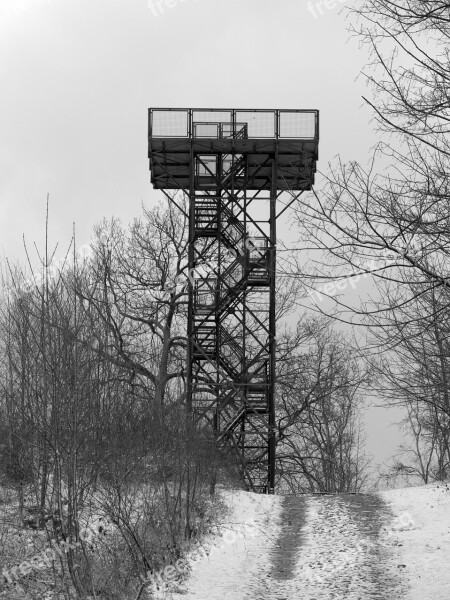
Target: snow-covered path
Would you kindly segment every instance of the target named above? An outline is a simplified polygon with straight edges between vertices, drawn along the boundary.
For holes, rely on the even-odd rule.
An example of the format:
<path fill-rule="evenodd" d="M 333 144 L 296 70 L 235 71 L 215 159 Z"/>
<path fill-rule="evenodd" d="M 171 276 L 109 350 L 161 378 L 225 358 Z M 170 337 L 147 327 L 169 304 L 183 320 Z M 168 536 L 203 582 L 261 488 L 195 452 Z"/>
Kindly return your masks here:
<path fill-rule="evenodd" d="M 242 492 L 228 494 L 228 501 L 233 507 L 232 515 L 221 529 L 222 535 L 215 538 L 210 548 L 204 547 L 198 552 L 186 588 L 166 595 L 166 599 L 181 600 L 287 600 L 437 600 L 449 598 L 450 575 L 447 568 L 450 545 L 450 494 L 439 496 L 441 503 L 430 526 L 420 515 L 425 508 L 425 498 L 419 501 L 412 491 L 405 496 L 397 490 L 383 494 L 291 497 L 263 496 Z M 438 565 L 441 556 L 440 581 L 432 584 L 432 573 L 423 579 L 417 574 L 428 564 L 423 556 L 427 547 L 432 548 Z M 440 546 L 429 544 L 442 524 L 442 519 L 447 520 L 446 537 L 439 540 Z M 425 495 L 427 500 L 436 490 L 427 486 Z"/>
<path fill-rule="evenodd" d="M 408 586 L 407 600 L 450 600 L 450 483 L 438 483 L 429 485 L 382 492 L 380 496 L 387 501 L 395 516 L 391 530 L 387 532 L 391 542 L 399 549 L 402 576 Z"/>

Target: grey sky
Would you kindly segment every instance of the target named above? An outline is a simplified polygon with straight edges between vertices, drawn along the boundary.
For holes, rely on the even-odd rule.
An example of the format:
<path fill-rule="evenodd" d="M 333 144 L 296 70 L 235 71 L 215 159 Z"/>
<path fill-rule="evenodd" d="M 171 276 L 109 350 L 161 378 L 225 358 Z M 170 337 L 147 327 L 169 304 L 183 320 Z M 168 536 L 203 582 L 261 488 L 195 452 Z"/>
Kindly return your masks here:
<path fill-rule="evenodd" d="M 151 205 L 158 196 L 150 187 L 147 156 L 147 109 L 151 106 L 196 107 L 309 108 L 321 110 L 320 169 L 325 170 L 328 161 L 340 152 L 344 160 L 358 159 L 364 162 L 376 138 L 369 123 L 369 111 L 362 107 L 363 80 L 355 80 L 367 57 L 356 40 L 349 40 L 343 17 L 338 14 L 343 2 L 314 18 L 306 0 L 158 0 L 135 0 L 0 0 L 0 249 L 3 254 L 23 261 L 22 236 L 42 247 L 44 235 L 45 197 L 50 192 L 50 241 L 60 241 L 62 254 L 71 237 L 72 221 L 76 221 L 78 246 L 89 241 L 94 223 L 113 214 L 126 222 L 139 214 L 141 202 Z M 369 447 L 380 460 L 396 445 L 386 432 L 386 417 L 383 413 L 369 424 Z M 386 433 L 382 445 L 378 438 L 382 430 Z"/>

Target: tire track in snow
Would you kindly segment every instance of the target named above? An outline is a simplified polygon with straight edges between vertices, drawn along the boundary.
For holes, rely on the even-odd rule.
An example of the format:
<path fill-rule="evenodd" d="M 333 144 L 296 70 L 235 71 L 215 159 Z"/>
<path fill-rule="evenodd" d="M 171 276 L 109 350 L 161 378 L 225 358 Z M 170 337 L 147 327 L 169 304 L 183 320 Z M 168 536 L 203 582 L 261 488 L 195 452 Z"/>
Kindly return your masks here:
<path fill-rule="evenodd" d="M 384 533 L 392 517 L 386 505 L 378 496 L 361 494 L 317 497 L 285 498 L 282 514 L 282 527 L 278 541 L 271 553 L 271 567 L 267 574 L 260 573 L 253 598 L 268 600 L 388 600 L 404 598 L 405 590 L 398 574 L 393 548 L 386 542 Z"/>
<path fill-rule="evenodd" d="M 284 581 L 288 581 L 294 577 L 303 540 L 303 532 L 306 522 L 306 516 L 307 502 L 305 497 L 285 497 L 280 518 L 282 524 L 282 528 L 277 541 L 277 547 L 271 551 L 271 567 L 268 575 L 275 580 Z"/>

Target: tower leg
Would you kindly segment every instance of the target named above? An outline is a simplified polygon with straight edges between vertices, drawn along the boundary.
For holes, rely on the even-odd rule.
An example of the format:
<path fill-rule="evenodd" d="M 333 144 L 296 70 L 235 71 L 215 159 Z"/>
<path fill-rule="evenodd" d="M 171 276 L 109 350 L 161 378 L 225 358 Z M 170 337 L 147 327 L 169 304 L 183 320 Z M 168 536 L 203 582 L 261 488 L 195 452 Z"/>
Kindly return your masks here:
<path fill-rule="evenodd" d="M 270 358 L 269 369 L 269 384 L 268 399 L 269 421 L 268 458 L 268 493 L 273 493 L 275 485 L 276 445 L 275 430 L 275 389 L 276 367 L 276 210 L 277 188 L 277 156 L 275 155 L 272 160 L 272 176 L 270 198 L 270 262 L 269 266 L 270 280 L 269 335 L 269 342 L 270 346 L 269 351 Z"/>

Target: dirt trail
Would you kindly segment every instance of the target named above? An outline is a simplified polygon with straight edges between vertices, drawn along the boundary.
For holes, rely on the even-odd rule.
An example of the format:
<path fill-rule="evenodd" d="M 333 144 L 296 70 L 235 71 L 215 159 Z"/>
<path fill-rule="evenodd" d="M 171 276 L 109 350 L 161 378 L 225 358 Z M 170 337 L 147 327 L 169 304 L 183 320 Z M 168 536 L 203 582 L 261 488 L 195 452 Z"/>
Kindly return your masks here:
<path fill-rule="evenodd" d="M 337 496 L 311 496 L 278 498 L 276 506 L 274 499 L 265 501 L 264 515 L 259 514 L 259 527 L 257 535 L 232 547 L 222 549 L 219 561 L 212 559 L 199 569 L 188 588 L 189 594 L 182 596 L 188 600 L 276 600 L 376 600 L 400 600 L 405 597 L 406 589 L 402 582 L 395 548 L 387 535 L 392 519 L 392 515 L 383 500 L 377 495 L 341 495 Z M 255 506 L 261 512 L 261 504 L 255 501 Z M 182 597 L 174 594 L 172 598 Z"/>
<path fill-rule="evenodd" d="M 274 580 L 285 581 L 292 580 L 295 576 L 295 571 L 297 566 L 299 553 L 304 541 L 302 533 L 306 523 L 306 516 L 307 502 L 305 498 L 293 497 L 286 497 L 283 502 L 281 517 L 281 523 L 282 527 L 278 538 L 276 547 L 271 552 L 271 562 L 269 574 Z"/>

